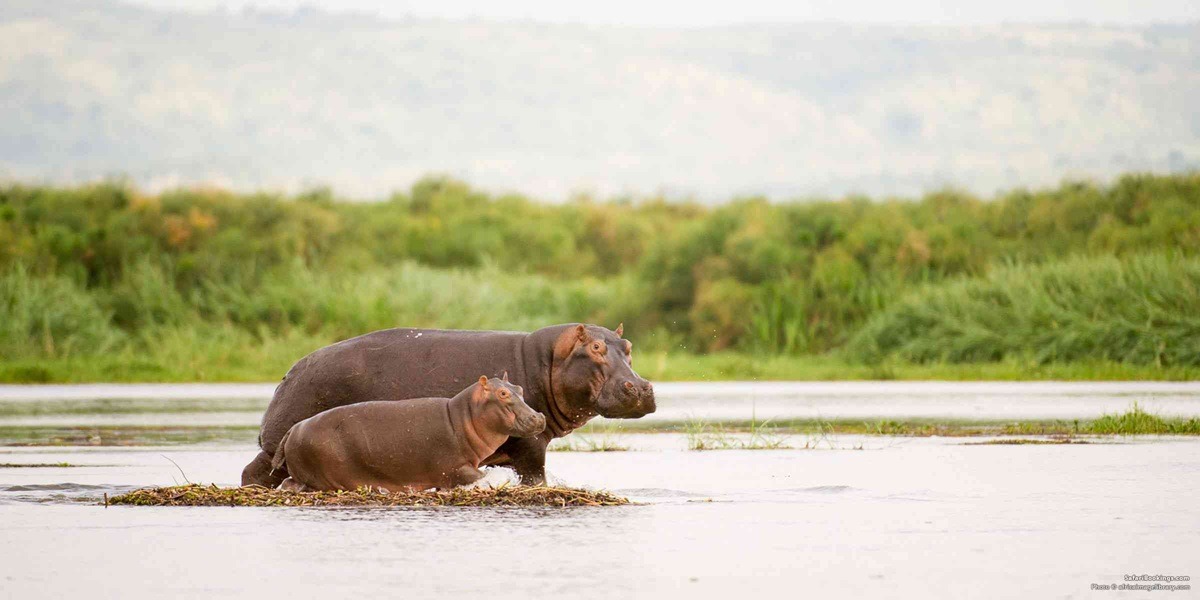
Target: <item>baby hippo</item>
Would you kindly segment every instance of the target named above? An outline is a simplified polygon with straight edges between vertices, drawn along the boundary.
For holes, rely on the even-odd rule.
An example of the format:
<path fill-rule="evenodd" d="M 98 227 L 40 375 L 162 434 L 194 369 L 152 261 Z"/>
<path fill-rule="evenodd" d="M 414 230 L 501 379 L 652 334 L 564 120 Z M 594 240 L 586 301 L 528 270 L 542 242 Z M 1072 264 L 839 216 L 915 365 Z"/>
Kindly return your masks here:
<path fill-rule="evenodd" d="M 502 379 L 484 377 L 452 398 L 425 398 L 400 401 L 370 401 L 333 408 L 295 424 L 282 438 L 272 462 L 273 470 L 285 465 L 290 476 L 279 486 L 284 490 L 353 490 L 363 486 L 394 491 L 452 487 L 472 483 L 484 476 L 477 467 L 511 436 L 526 437 L 542 433 L 546 419 L 523 401 L 521 388 L 508 383 L 506 372 Z"/>

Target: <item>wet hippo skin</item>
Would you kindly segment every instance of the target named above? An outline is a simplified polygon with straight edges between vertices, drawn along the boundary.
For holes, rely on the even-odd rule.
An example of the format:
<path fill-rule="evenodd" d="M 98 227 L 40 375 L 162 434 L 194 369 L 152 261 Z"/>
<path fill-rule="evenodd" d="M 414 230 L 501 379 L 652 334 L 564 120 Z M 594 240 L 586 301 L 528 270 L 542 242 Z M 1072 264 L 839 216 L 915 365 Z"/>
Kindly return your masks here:
<path fill-rule="evenodd" d="M 613 418 L 638 418 L 656 410 L 652 385 L 632 371 L 630 342 L 621 338 L 623 327 L 612 330 L 593 325 L 571 324 L 547 327 L 530 333 L 485 331 L 391 329 L 374 332 L 319 349 L 297 362 L 282 379 L 263 417 L 259 440 L 262 451 L 243 471 L 242 484 L 275 487 L 288 476 L 286 467 L 272 471 L 271 460 L 282 437 L 295 423 L 332 408 L 367 401 L 452 397 L 483 374 L 495 376 L 507 371 L 511 382 L 524 389 L 524 402 L 546 417 L 546 429 L 538 436 L 508 439 L 484 464 L 511 466 L 526 484 L 544 483 L 545 451 L 550 439 L 565 436 L 597 415 Z"/>
<path fill-rule="evenodd" d="M 334 408 L 299 422 L 286 432 L 273 457 L 272 469 L 286 468 L 290 474 L 280 487 L 293 490 L 353 490 L 364 487 L 394 491 L 452 487 L 472 483 L 484 477 L 478 466 L 511 436 L 526 437 L 542 433 L 546 419 L 523 402 L 520 388 L 510 384 L 506 378 L 482 378 L 452 398 L 421 398 L 402 402 L 370 401 Z"/>

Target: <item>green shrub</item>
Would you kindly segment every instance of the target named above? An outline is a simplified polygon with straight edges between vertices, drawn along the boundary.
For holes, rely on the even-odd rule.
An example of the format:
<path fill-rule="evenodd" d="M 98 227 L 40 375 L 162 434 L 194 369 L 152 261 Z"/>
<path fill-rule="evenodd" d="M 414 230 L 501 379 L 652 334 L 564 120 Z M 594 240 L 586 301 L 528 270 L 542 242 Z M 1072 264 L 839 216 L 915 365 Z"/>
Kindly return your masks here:
<path fill-rule="evenodd" d="M 0 267 L 7 320 L 0 327 L 4 356 L 36 357 L 151 350 L 154 336 L 230 342 L 229 334 L 264 346 L 295 335 L 315 344 L 393 325 L 530 329 L 561 321 L 626 322 L 641 348 L 685 348 L 694 352 L 739 351 L 763 355 L 819 354 L 842 348 L 857 331 L 850 352 L 864 360 L 893 355 L 921 361 L 988 361 L 1011 357 L 1046 362 L 1086 359 L 1187 364 L 1189 321 L 1180 307 L 1194 306 L 1176 281 L 1131 283 L 1103 269 L 1081 279 L 1070 271 L 1089 268 L 1087 259 L 1060 268 L 1064 276 L 1023 287 L 1020 278 L 1043 276 L 1038 266 L 1079 256 L 1113 256 L 1108 265 L 1137 255 L 1170 251 L 1180 261 L 1200 253 L 1200 172 L 1167 176 L 1128 175 L 1107 186 L 1072 181 L 1046 190 L 1016 190 L 987 201 L 956 190 L 937 191 L 917 200 L 844 200 L 774 203 L 754 197 L 712 207 L 657 198 L 600 202 L 585 197 L 554 206 L 513 194 L 494 196 L 447 178 L 429 178 L 383 202 L 341 202 L 323 188 L 297 195 L 241 194 L 205 188 L 172 190 L 150 196 L 120 182 L 67 188 L 0 184 Z M 939 283 L 1008 276 L 1014 284 L 958 292 L 944 316 L 897 300 Z M 1105 287 L 1143 296 L 1106 296 Z M 973 284 L 945 283 L 948 291 Z M 927 332 L 938 341 L 922 345 Z"/>
<path fill-rule="evenodd" d="M 848 356 L 864 362 L 876 362 L 891 357 L 922 363 L 943 361 L 952 363 L 983 362 L 1025 357 L 1041 363 L 1096 360 L 1141 364 L 1194 366 L 1200 364 L 1200 260 L 1173 254 L 1156 254 L 1121 260 L 1113 257 L 1079 258 L 1038 266 L 1010 266 L 998 268 L 985 276 L 931 285 L 910 293 L 871 319 L 853 338 L 845 349 Z"/>
<path fill-rule="evenodd" d="M 38 357 L 57 358 L 68 357 L 84 353 L 104 353 L 124 340 L 123 334 L 112 325 L 111 316 L 98 305 L 95 298 L 69 278 L 56 275 L 35 277 L 24 267 L 16 266 L 0 271 L 0 358 L 7 359 Z"/>

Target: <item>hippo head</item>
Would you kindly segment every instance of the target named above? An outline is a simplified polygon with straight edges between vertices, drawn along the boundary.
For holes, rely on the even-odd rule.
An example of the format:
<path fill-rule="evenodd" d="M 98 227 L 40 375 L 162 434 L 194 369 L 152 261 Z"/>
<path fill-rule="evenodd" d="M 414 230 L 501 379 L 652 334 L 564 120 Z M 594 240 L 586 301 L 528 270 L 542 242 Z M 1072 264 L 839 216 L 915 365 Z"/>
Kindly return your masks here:
<path fill-rule="evenodd" d="M 561 394 L 576 406 L 585 407 L 604 417 L 613 418 L 639 418 L 656 410 L 653 386 L 632 369 L 632 343 L 622 338 L 623 324 L 614 331 L 599 326 L 578 324 L 563 331 L 556 342 L 554 351 L 555 361 L 551 374 L 556 394 Z"/>
<path fill-rule="evenodd" d="M 482 376 L 472 393 L 471 401 L 475 418 L 480 419 L 495 431 L 511 437 L 529 437 L 542 433 L 546 424 L 545 417 L 526 404 L 523 398 L 523 389 L 508 382 L 507 372 L 500 378 L 489 378 Z"/>

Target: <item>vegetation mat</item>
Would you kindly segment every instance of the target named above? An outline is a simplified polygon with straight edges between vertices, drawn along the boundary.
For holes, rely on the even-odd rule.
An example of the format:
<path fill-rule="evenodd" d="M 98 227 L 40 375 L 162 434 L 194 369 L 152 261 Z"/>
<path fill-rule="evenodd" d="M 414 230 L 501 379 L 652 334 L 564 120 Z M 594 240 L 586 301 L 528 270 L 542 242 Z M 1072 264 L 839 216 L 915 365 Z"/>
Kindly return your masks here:
<path fill-rule="evenodd" d="M 506 486 L 491 488 L 457 488 L 443 491 L 399 492 L 387 492 L 363 488 L 353 491 L 328 491 L 306 492 L 289 491 L 255 486 L 224 488 L 213 485 L 188 484 L 187 485 L 141 489 L 106 499 L 106 504 L 146 506 L 308 506 L 372 507 L 389 506 L 475 506 L 542 507 L 616 506 L 630 504 L 628 499 L 607 492 L 548 486 Z"/>

